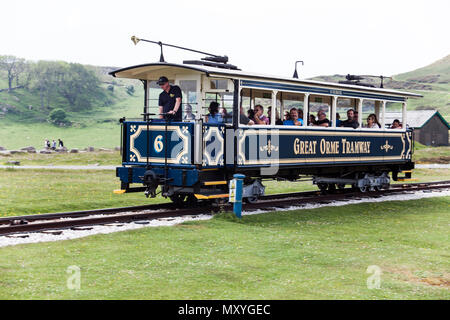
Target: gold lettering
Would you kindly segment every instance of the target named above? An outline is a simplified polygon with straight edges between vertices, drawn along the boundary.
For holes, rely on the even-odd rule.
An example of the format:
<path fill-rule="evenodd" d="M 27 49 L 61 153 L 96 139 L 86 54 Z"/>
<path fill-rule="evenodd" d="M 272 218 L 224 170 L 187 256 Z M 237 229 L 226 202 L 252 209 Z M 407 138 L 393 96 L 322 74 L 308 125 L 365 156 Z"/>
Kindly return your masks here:
<path fill-rule="evenodd" d="M 299 146 L 298 142 L 299 144 L 299 140 L 297 137 L 294 141 L 294 154 L 299 154 Z"/>
<path fill-rule="evenodd" d="M 320 144 L 320 150 L 321 154 L 324 154 L 326 151 L 326 143 L 325 139 L 321 139 Z"/>

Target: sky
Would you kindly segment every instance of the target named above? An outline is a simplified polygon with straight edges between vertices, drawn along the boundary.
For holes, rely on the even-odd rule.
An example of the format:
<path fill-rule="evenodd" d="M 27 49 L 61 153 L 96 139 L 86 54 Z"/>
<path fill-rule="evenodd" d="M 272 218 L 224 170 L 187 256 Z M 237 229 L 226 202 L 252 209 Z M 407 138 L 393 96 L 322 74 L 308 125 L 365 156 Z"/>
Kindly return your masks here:
<path fill-rule="evenodd" d="M 449 0 L 384 0 L 370 1 L 336 0 L 290 1 L 286 0 L 268 1 L 228 0 L 224 1 L 202 0 L 179 1 L 97 0 L 43 0 L 35 1 L 16 0 L 2 2 L 0 20 L 0 54 L 11 54 L 30 60 L 61 60 L 93 65 L 123 67 L 144 63 L 159 61 L 159 46 L 142 42 L 135 46 L 130 40 L 131 36 L 183 46 L 220 55 L 228 55 L 231 63 L 246 71 L 292 77 L 295 60 L 304 60 L 304 66 L 299 66 L 299 78 L 335 74 L 360 74 L 393 75 L 422 67 L 450 54 L 450 37 Z M 187 59 L 197 59 L 202 56 L 167 47 L 164 51 L 166 61 L 179 63 Z"/>

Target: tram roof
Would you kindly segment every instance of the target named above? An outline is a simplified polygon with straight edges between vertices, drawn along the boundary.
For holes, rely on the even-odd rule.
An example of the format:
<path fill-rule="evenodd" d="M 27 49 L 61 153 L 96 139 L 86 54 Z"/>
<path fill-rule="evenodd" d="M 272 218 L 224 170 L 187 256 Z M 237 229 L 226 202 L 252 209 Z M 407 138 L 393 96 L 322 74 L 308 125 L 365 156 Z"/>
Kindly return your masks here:
<path fill-rule="evenodd" d="M 292 84 L 300 84 L 339 89 L 350 89 L 365 92 L 387 93 L 404 97 L 415 98 L 423 97 L 422 95 L 413 93 L 388 89 L 336 83 L 312 80 L 307 80 L 253 73 L 240 70 L 234 70 L 207 66 L 184 64 L 180 64 L 160 62 L 132 66 L 116 70 L 109 73 L 111 75 L 118 78 L 124 78 L 144 80 L 156 80 L 161 76 L 165 76 L 173 79 L 176 74 L 202 73 L 212 77 L 216 76 L 221 77 L 228 77 L 236 79 L 275 81 Z"/>

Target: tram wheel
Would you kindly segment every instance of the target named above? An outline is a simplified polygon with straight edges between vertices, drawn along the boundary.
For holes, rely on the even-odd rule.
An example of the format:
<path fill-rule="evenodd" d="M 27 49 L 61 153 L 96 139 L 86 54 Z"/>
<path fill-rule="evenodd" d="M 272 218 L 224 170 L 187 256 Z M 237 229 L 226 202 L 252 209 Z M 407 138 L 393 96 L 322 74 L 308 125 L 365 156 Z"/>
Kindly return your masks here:
<path fill-rule="evenodd" d="M 328 188 L 327 188 L 330 193 L 335 193 L 336 191 L 336 185 L 334 183 L 330 183 L 329 185 L 328 183 Z"/>
<path fill-rule="evenodd" d="M 184 203 L 186 196 L 185 194 L 175 194 L 171 196 L 169 196 L 169 197 L 172 202 L 176 204 L 180 204 Z"/>
<path fill-rule="evenodd" d="M 252 196 L 254 197 L 248 197 L 244 198 L 244 201 L 247 203 L 256 203 L 258 201 L 258 197 L 256 196 Z"/>
<path fill-rule="evenodd" d="M 359 191 L 363 193 L 367 192 L 368 191 L 368 187 L 366 186 L 361 186 L 360 188 L 359 186 Z"/>
<path fill-rule="evenodd" d="M 345 188 L 345 184 L 337 184 L 338 189 L 340 190 L 344 190 Z"/>
<path fill-rule="evenodd" d="M 317 185 L 320 191 L 325 192 L 327 190 L 328 186 L 328 184 L 324 183 L 318 183 Z"/>

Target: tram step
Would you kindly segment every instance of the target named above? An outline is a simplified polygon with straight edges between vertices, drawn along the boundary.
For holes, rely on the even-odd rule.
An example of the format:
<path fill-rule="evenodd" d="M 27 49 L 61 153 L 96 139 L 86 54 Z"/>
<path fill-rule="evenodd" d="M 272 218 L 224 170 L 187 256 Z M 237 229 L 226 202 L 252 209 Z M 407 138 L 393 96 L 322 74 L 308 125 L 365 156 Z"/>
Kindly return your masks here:
<path fill-rule="evenodd" d="M 227 181 L 206 181 L 203 183 L 205 186 L 218 185 L 226 185 L 227 183 Z"/>
<path fill-rule="evenodd" d="M 225 194 L 216 194 L 206 195 L 198 194 L 194 194 L 196 198 L 200 200 L 209 199 L 226 198 L 230 197 L 228 193 Z"/>

